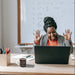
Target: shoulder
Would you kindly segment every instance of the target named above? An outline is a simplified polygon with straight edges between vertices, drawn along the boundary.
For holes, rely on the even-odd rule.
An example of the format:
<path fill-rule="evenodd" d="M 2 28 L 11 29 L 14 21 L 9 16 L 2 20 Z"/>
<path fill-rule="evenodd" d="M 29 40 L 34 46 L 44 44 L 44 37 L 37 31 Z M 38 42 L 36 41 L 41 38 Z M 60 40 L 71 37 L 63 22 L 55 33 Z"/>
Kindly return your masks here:
<path fill-rule="evenodd" d="M 64 40 L 64 37 L 61 35 L 57 34 L 57 38 L 61 40 Z"/>
<path fill-rule="evenodd" d="M 45 41 L 45 43 L 48 39 L 48 38 L 47 34 L 46 34 L 42 36 L 41 41 Z"/>
<path fill-rule="evenodd" d="M 48 37 L 46 33 L 45 35 L 43 35 L 40 41 L 40 45 L 42 46 L 46 46 L 48 39 Z"/>
<path fill-rule="evenodd" d="M 42 39 L 47 39 L 48 38 L 47 34 L 44 34 L 42 37 Z"/>

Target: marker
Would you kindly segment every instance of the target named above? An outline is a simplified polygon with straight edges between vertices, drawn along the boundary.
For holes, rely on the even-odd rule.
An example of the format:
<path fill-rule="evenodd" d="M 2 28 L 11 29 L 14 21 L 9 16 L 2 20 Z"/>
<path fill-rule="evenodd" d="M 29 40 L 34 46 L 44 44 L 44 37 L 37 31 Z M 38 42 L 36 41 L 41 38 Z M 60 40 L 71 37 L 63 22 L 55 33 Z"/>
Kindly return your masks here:
<path fill-rule="evenodd" d="M 6 52 L 7 51 L 3 51 L 2 54 L 5 54 Z"/>
<path fill-rule="evenodd" d="M 1 51 L 0 49 L 0 53 L 1 55 Z"/>
<path fill-rule="evenodd" d="M 0 54 L 2 54 L 2 52 L 3 52 L 1 48 L 0 49 Z"/>
<path fill-rule="evenodd" d="M 7 53 L 7 47 L 6 49 L 6 55 Z"/>
<path fill-rule="evenodd" d="M 10 53 L 10 48 L 9 51 L 6 53 Z"/>

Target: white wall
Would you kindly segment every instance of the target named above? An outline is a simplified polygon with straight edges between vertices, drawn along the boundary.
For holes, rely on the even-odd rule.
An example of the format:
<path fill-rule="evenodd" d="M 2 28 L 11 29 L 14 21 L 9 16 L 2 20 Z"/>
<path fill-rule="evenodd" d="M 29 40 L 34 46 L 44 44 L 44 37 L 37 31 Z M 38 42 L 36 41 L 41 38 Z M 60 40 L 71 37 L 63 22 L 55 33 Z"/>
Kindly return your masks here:
<path fill-rule="evenodd" d="M 3 22 L 3 27 L 2 25 L 3 31 L 2 29 L 3 35 L 3 48 L 10 48 L 12 53 L 14 50 L 15 52 L 15 48 L 14 48 L 17 43 L 17 0 L 2 0 L 3 16 L 3 20 L 2 18 Z"/>
<path fill-rule="evenodd" d="M 1 9 L 1 0 L 0 1 L 0 49 L 2 46 L 2 40 L 1 42 L 2 38 L 1 34 L 2 36 L 1 26 L 2 28 L 2 18 L 1 14 L 2 16 Z"/>

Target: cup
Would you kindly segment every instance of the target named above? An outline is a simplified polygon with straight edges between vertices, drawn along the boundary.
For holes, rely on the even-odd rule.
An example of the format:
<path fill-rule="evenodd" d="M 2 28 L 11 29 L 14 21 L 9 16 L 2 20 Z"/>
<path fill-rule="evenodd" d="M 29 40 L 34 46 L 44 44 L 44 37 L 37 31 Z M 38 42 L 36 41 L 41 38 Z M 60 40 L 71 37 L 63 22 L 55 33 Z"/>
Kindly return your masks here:
<path fill-rule="evenodd" d="M 26 59 L 24 58 L 20 58 L 20 66 L 22 67 L 26 67 Z"/>

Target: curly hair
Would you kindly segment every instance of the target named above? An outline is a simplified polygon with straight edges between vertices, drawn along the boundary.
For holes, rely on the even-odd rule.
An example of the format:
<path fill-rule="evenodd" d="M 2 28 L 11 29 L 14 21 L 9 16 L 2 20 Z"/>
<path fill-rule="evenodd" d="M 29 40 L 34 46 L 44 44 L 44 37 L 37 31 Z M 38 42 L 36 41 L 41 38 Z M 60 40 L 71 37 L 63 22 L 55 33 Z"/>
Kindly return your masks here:
<path fill-rule="evenodd" d="M 45 32 L 47 32 L 47 28 L 50 27 L 55 27 L 53 28 L 57 29 L 57 25 L 55 21 L 52 17 L 45 17 L 44 20 L 44 24 L 43 29 L 44 27 Z"/>

